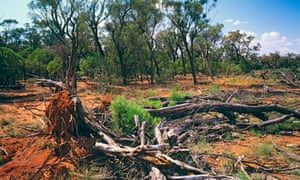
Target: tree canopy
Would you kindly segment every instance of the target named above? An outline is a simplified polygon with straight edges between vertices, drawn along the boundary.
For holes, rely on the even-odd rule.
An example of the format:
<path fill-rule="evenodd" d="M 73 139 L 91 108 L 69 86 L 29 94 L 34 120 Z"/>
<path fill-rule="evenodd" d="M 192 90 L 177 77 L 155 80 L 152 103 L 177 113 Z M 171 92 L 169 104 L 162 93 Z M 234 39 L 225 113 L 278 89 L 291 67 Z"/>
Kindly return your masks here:
<path fill-rule="evenodd" d="M 1 57 L 10 54 L 6 59 L 1 60 L 2 68 L 7 68 L 8 59 L 13 57 L 15 66 L 13 71 L 22 72 L 22 77 L 16 74 L 13 79 L 26 78 L 32 75 L 49 78 L 59 79 L 66 82 L 68 90 L 76 92 L 76 79 L 80 76 L 88 76 L 98 81 L 112 83 L 129 84 L 133 81 L 138 80 L 142 81 L 146 80 L 149 84 L 160 83 L 164 81 L 173 79 L 176 75 L 184 75 L 191 74 L 195 84 L 202 80 L 197 77 L 199 73 L 208 74 L 214 81 L 214 76 L 223 73 L 247 73 L 257 69 L 275 68 L 289 68 L 295 72 L 299 71 L 295 66 L 299 65 L 299 55 L 291 53 L 287 55 L 281 55 L 277 52 L 262 56 L 259 53 L 261 45 L 255 43 L 254 37 L 238 30 L 222 34 L 223 25 L 218 23 L 213 24 L 208 14 L 218 5 L 218 1 L 198 0 L 166 0 L 162 1 L 154 0 L 118 0 L 114 1 L 108 0 L 93 0 L 89 1 L 69 0 L 32 0 L 29 5 L 31 12 L 33 24 L 27 24 L 23 27 L 16 27 L 19 21 L 12 19 L 5 19 L 0 24 L 2 28 L 0 32 L 0 44 L 2 51 Z M 11 74 L 10 70 L 2 70 L 1 77 L 7 79 Z M 0 81 L 7 82 L 12 80 Z"/>

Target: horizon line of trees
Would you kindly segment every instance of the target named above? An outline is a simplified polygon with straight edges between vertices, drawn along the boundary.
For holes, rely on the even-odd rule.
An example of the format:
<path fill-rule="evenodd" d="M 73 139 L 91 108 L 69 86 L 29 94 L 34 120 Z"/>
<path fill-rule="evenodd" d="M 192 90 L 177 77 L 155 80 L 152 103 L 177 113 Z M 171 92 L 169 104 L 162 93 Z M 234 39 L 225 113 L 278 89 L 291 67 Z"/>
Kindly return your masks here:
<path fill-rule="evenodd" d="M 22 28 L 16 28 L 17 20 L 7 19 L 0 21 L 0 73 L 0 85 L 8 85 L 19 79 L 26 79 L 32 76 L 44 77 L 58 80 L 65 81 L 68 89 L 75 93 L 77 78 L 81 76 L 87 76 L 101 82 L 128 84 L 133 80 L 148 81 L 150 85 L 172 79 L 177 75 L 192 74 L 194 84 L 198 84 L 197 74 L 200 72 L 209 75 L 213 81 L 215 76 L 224 73 L 231 73 L 240 74 L 259 69 L 271 69 L 286 68 L 299 73 L 300 55 L 291 53 L 280 55 L 278 51 L 267 55 L 259 56 L 260 44 L 253 45 L 254 37 L 237 30 L 224 35 L 222 33 L 223 24 L 212 24 L 208 16 L 209 12 L 218 4 L 216 0 L 101 0 L 82 1 L 78 0 L 32 0 L 29 5 L 31 12 L 33 24 L 27 24 Z"/>

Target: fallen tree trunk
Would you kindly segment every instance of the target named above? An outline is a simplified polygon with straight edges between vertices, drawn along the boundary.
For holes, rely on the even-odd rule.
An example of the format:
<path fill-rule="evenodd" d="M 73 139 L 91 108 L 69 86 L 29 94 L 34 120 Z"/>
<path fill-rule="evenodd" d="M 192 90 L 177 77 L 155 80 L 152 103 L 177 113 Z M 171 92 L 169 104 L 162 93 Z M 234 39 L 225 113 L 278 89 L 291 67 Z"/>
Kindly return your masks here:
<path fill-rule="evenodd" d="M 186 103 L 184 104 L 176 105 L 174 106 L 157 109 L 148 109 L 147 111 L 153 116 L 162 117 L 168 119 L 175 119 L 184 117 L 189 115 L 193 115 L 197 113 L 206 112 L 218 112 L 222 113 L 226 116 L 228 117 L 228 113 L 236 112 L 241 113 L 247 113 L 252 114 L 256 116 L 260 115 L 263 112 L 277 112 L 283 114 L 290 114 L 295 117 L 300 118 L 300 113 L 295 111 L 272 104 L 270 105 L 256 105 L 258 106 L 233 103 L 216 103 L 194 104 Z M 232 117 L 229 117 L 230 120 L 232 120 Z"/>

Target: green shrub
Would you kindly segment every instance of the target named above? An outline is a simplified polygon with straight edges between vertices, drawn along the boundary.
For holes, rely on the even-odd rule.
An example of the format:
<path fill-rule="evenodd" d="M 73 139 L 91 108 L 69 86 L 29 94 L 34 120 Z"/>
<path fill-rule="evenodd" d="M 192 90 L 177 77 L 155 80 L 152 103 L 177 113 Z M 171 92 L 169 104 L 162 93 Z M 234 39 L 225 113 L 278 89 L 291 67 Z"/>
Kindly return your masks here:
<path fill-rule="evenodd" d="M 156 109 L 158 109 L 162 107 L 161 105 L 161 101 L 159 100 L 146 100 L 145 103 L 145 105 L 151 106 Z"/>
<path fill-rule="evenodd" d="M 184 101 L 186 96 L 188 95 L 188 93 L 184 93 L 180 92 L 177 91 L 177 88 L 172 88 L 171 90 L 170 97 L 167 99 L 170 101 Z"/>
<path fill-rule="evenodd" d="M 262 132 L 254 128 L 251 128 L 249 131 L 249 132 L 251 136 L 262 137 L 263 136 Z"/>
<path fill-rule="evenodd" d="M 157 118 L 155 118 L 150 115 L 150 113 L 137 104 L 129 101 L 122 96 L 116 96 L 114 100 L 111 102 L 111 106 L 110 109 L 112 113 L 112 127 L 117 131 L 128 134 L 131 134 L 135 126 L 134 117 L 134 115 L 138 115 L 139 117 L 140 122 L 144 121 L 148 121 L 147 125 L 147 129 L 152 128 L 156 125 L 155 124 L 160 120 Z"/>

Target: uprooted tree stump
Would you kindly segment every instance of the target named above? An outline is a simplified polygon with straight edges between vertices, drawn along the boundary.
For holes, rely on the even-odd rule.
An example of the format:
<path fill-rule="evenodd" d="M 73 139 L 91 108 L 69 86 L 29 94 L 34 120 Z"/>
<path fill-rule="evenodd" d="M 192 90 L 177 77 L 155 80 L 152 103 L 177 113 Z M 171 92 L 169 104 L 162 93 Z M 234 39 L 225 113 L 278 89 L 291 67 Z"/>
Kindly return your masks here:
<path fill-rule="evenodd" d="M 83 136 L 89 137 L 90 135 L 96 133 L 87 126 L 82 117 L 87 115 L 83 113 L 83 107 L 78 97 L 71 97 L 69 91 L 64 90 L 54 94 L 53 95 L 45 112 L 48 119 L 47 126 L 48 124 L 48 130 L 51 135 L 54 136 L 59 150 L 60 151 L 59 147 L 69 141 L 73 138 L 77 138 Z"/>

